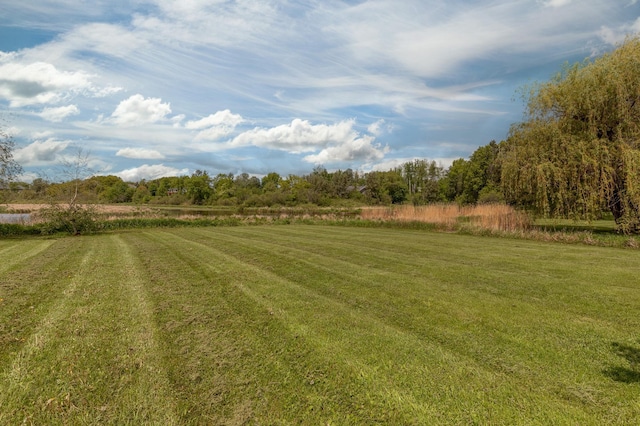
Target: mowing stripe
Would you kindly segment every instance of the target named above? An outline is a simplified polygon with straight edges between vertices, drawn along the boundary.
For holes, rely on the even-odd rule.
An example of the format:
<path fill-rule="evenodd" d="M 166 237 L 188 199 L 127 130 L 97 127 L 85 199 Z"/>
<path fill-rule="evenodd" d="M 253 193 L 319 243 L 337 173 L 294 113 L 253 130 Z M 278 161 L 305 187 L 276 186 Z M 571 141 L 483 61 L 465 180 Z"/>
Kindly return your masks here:
<path fill-rule="evenodd" d="M 158 341 L 158 331 L 153 318 L 153 309 L 148 300 L 144 286 L 146 280 L 144 271 L 139 264 L 138 259 L 134 256 L 130 247 L 118 234 L 111 238 L 117 247 L 118 259 L 123 277 L 120 281 L 122 285 L 121 290 L 128 300 L 128 306 L 122 306 L 130 317 L 133 327 L 125 329 L 126 334 L 123 338 L 129 347 L 128 351 L 134 351 L 139 354 L 136 361 L 140 367 L 143 373 L 136 384 L 133 397 L 148 404 L 153 411 L 150 421 L 168 425 L 178 424 L 175 402 L 171 396 L 170 384 L 165 370 L 162 365 L 162 353 Z"/>
<path fill-rule="evenodd" d="M 65 317 L 69 315 L 70 301 L 75 295 L 82 279 L 81 275 L 87 273 L 86 267 L 95 254 L 90 249 L 84 255 L 78 267 L 79 273 L 72 278 L 67 286 L 32 334 L 28 338 L 25 345 L 16 355 L 11 363 L 11 367 L 2 374 L 2 389 L 0 389 L 0 413 L 4 411 L 1 407 L 9 405 L 8 401 L 20 401 L 32 386 L 33 378 L 30 366 L 35 355 L 43 349 L 51 340 L 55 326 Z M 2 413 L 0 419 L 2 421 Z"/>
<path fill-rule="evenodd" d="M 31 420 L 43 424 L 153 424 L 174 425 L 178 423 L 166 373 L 162 367 L 162 354 L 157 343 L 151 308 L 144 293 L 144 275 L 130 249 L 118 235 L 79 238 L 78 243 L 85 252 L 77 265 L 70 264 L 64 275 L 48 278 L 69 282 L 11 362 L 10 366 L 1 375 L 3 385 L 0 391 L 0 424 L 12 424 L 23 420 L 20 416 L 38 415 Z M 73 262 L 72 258 L 64 257 L 61 262 Z"/>
<path fill-rule="evenodd" d="M 0 257 L 6 260 L 0 266 L 0 275 L 4 273 L 13 267 L 28 260 L 28 259 L 37 255 L 45 250 L 54 243 L 52 240 L 26 240 L 24 241 L 20 241 L 13 244 L 0 250 Z"/>
<path fill-rule="evenodd" d="M 284 323 L 299 333 L 305 333 L 327 354 L 333 355 L 354 366 L 367 365 L 366 344 L 361 351 L 358 344 L 349 342 L 340 327 L 358 330 L 363 340 L 379 338 L 383 348 L 386 336 L 390 347 L 407 348 L 390 355 L 390 359 L 407 360 L 401 372 L 396 368 L 375 366 L 374 370 L 377 383 L 389 382 L 389 392 L 401 395 L 397 399 L 413 405 L 406 392 L 413 392 L 415 399 L 423 402 L 433 400 L 434 395 L 430 390 L 409 386 L 395 387 L 394 383 L 413 382 L 407 374 L 425 374 L 425 387 L 431 382 L 437 390 L 439 370 L 447 371 L 448 378 L 442 378 L 444 382 L 458 376 L 467 386 L 456 391 L 459 396 L 470 390 L 468 402 L 480 397 L 486 398 L 486 387 L 493 395 L 526 394 L 525 390 L 512 391 L 520 386 L 513 376 L 514 372 L 532 363 L 539 363 L 541 368 L 551 362 L 571 363 L 571 353 L 563 350 L 564 342 L 560 339 L 554 342 L 545 340 L 545 345 L 554 344 L 550 351 L 540 349 L 541 342 L 528 339 L 530 329 L 536 337 L 536 328 L 554 326 L 564 318 L 573 317 L 557 310 L 550 315 L 546 307 L 546 314 L 522 326 L 523 335 L 494 331 L 496 343 L 521 346 L 524 353 L 531 349 L 529 357 L 512 359 L 503 365 L 504 354 L 488 352 L 485 346 L 475 346 L 473 329 L 490 327 L 485 318 L 461 318 L 462 322 L 454 317 L 438 325 L 439 329 L 425 334 L 428 324 L 423 325 L 420 333 L 412 338 L 394 336 L 394 332 L 412 335 L 411 320 L 398 322 L 387 316 L 394 306 L 381 307 L 385 314 L 381 316 L 348 303 L 340 293 L 342 286 L 336 291 L 327 291 L 322 281 L 309 282 L 306 276 L 286 273 L 287 269 L 306 271 L 309 277 L 316 275 L 316 269 L 331 282 L 356 281 L 361 284 L 354 286 L 364 290 L 369 276 L 380 285 L 380 280 L 368 271 L 358 272 L 357 264 L 346 261 L 334 273 L 328 265 L 335 259 L 340 263 L 340 256 L 328 261 L 321 255 L 285 245 L 277 229 L 270 228 L 271 234 L 254 237 L 255 230 L 249 227 L 211 230 L 167 230 L 179 238 L 193 242 L 198 247 L 191 250 L 199 256 L 201 251 L 209 251 L 210 257 L 202 255 L 201 261 L 225 276 L 228 267 L 242 291 L 269 310 L 281 315 Z M 564 412 L 571 418 L 580 418 L 581 412 L 577 407 L 557 401 L 540 403 L 529 415 L 543 419 L 547 410 Z M 467 315 L 454 305 L 476 297 L 473 293 L 463 299 L 444 297 L 445 302 L 451 305 L 449 312 Z M 431 346 L 449 355 L 438 358 L 426 358 L 419 354 Z M 525 387 L 537 382 L 543 387 L 549 377 L 530 377 Z M 518 315 L 508 299 L 501 303 L 509 310 L 508 315 Z M 336 311 L 336 318 L 351 319 L 343 324 L 335 324 L 330 311 Z M 538 302 L 517 305 L 526 307 L 530 314 Z M 367 253 L 385 250 L 383 245 L 378 249 L 367 246 Z M 496 296 L 487 293 L 488 303 L 495 304 Z M 405 270 L 396 278 L 408 277 Z M 516 408 L 512 412 L 514 418 L 518 418 L 518 412 Z M 386 278 L 393 279 L 397 274 L 390 274 Z M 409 294 L 414 295 L 416 290 L 412 287 Z M 559 330 L 554 328 L 549 331 L 556 334 Z M 296 318 L 291 318 L 290 312 L 295 312 Z M 498 312 L 493 320 L 500 320 Z M 174 246 L 185 246 L 177 241 Z M 467 286 L 457 286 L 456 291 Z M 433 367 L 428 372 L 425 366 Z M 530 400 L 522 405 L 531 405 Z M 364 296 L 365 301 L 373 300 Z M 399 254 L 391 253 L 391 258 Z M 394 301 L 402 301 L 395 296 Z"/>
<path fill-rule="evenodd" d="M 326 359 L 338 360 L 355 380 L 381 386 L 368 388 L 372 398 L 383 402 L 392 410 L 404 413 L 410 418 L 437 418 L 440 414 L 429 403 L 438 391 L 439 376 L 444 370 L 450 376 L 460 376 L 460 381 L 475 382 L 485 385 L 489 383 L 505 394 L 513 393 L 513 387 L 500 378 L 501 373 L 487 370 L 468 359 L 469 367 L 459 368 L 461 354 L 449 352 L 435 342 L 430 342 L 419 338 L 411 332 L 387 323 L 363 310 L 355 310 L 341 301 L 329 297 L 309 288 L 223 252 L 223 247 L 228 247 L 227 241 L 216 248 L 187 238 L 188 231 L 166 231 L 174 243 L 164 237 L 166 245 L 183 247 L 185 241 L 196 247 L 193 251 L 195 257 L 200 258 L 202 265 L 226 276 L 232 276 L 232 284 L 254 302 L 270 312 L 290 330 L 290 334 L 305 338 Z M 388 348 L 397 348 L 388 355 L 385 365 L 371 365 L 368 361 L 371 345 L 375 341 L 381 353 Z M 415 374 L 425 377 L 416 388 Z M 356 343 L 349 338 L 354 332 L 360 336 Z"/>

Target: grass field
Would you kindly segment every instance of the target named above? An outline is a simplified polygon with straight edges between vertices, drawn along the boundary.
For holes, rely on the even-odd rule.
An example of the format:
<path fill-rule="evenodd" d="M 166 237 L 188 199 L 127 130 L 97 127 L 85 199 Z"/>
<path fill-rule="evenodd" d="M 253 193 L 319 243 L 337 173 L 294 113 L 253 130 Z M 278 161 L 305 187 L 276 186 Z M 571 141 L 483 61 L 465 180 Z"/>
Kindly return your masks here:
<path fill-rule="evenodd" d="M 396 229 L 290 225 L 132 231 L 91 236 L 48 239 L 0 240 L 0 424 L 332 424 L 568 424 L 575 425 L 636 424 L 640 416 L 640 257 L 639 251 Z"/>

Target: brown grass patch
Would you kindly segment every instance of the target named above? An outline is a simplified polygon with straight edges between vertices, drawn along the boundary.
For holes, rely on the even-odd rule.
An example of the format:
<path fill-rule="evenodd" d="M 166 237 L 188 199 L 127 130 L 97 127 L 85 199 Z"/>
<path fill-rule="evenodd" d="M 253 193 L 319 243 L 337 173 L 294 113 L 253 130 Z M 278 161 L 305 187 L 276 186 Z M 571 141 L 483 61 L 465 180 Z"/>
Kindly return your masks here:
<path fill-rule="evenodd" d="M 405 222 L 423 222 L 436 224 L 451 230 L 467 227 L 484 229 L 494 231 L 518 231 L 530 228 L 531 220 L 527 214 L 516 210 L 511 206 L 500 204 L 489 204 L 473 206 L 459 206 L 455 204 L 431 204 L 433 205 L 419 206 L 407 205 L 388 207 L 376 207 L 362 210 L 361 218 L 371 220 L 383 220 Z"/>

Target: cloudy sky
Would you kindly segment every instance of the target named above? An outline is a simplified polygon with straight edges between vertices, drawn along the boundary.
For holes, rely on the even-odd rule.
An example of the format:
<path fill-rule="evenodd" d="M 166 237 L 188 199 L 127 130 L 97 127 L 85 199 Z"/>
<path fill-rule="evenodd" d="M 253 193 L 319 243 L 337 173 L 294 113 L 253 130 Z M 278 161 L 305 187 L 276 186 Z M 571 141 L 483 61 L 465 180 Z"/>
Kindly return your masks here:
<path fill-rule="evenodd" d="M 260 176 L 269 172 L 307 174 L 318 164 L 330 170 L 350 168 L 365 171 L 388 168 L 415 158 L 435 160 L 446 166 L 455 158 L 468 157 L 478 146 L 506 138 L 510 124 L 522 119 L 523 103 L 516 91 L 525 84 L 548 80 L 566 61 L 572 63 L 610 51 L 628 35 L 640 32 L 640 2 L 634 0 L 103 0 L 32 0 L 0 2 L 0 123 L 19 145 L 14 155 L 26 170 L 25 180 L 38 176 L 53 178 L 60 163 L 81 148 L 91 154 L 93 170 L 100 174 L 114 174 L 131 181 L 191 173 L 200 168 L 212 174 L 245 172 Z"/>

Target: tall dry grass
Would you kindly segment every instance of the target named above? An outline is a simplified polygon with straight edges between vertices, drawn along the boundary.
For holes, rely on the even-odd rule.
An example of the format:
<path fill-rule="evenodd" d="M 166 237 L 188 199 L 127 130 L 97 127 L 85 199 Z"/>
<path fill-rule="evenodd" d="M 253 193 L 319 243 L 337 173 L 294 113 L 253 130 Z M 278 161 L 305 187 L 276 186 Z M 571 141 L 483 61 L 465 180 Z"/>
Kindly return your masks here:
<path fill-rule="evenodd" d="M 407 205 L 388 207 L 376 207 L 363 209 L 361 215 L 362 219 L 408 222 L 423 222 L 436 224 L 450 230 L 469 227 L 495 231 L 504 231 L 511 232 L 529 229 L 531 225 L 531 220 L 527 214 L 516 210 L 511 206 L 500 204 L 488 204 L 472 206 L 460 206 L 456 204 L 431 204 L 433 205 L 419 206 Z"/>

